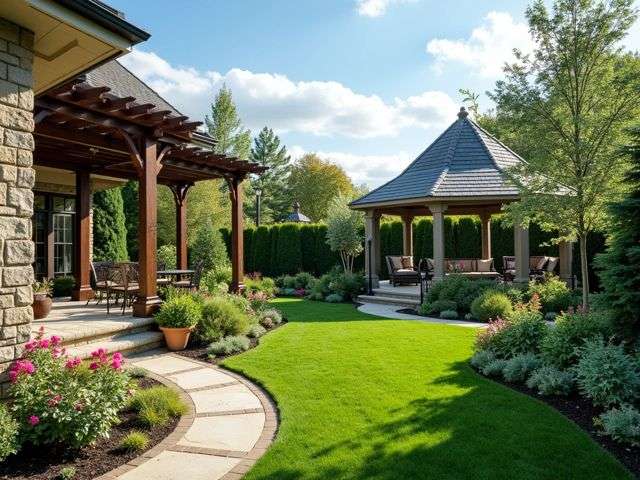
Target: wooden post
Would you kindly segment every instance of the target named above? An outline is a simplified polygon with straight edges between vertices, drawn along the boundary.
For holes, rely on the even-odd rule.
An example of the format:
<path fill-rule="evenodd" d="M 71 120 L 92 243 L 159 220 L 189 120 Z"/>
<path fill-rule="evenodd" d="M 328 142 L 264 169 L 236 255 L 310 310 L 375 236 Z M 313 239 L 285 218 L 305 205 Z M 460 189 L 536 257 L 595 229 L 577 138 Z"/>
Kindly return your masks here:
<path fill-rule="evenodd" d="M 187 269 L 188 264 L 187 251 L 187 193 L 192 184 L 182 184 L 178 185 L 173 185 L 170 187 L 173 192 L 176 210 L 176 243 L 177 261 L 176 265 L 178 269 Z"/>
<path fill-rule="evenodd" d="M 444 228 L 444 213 L 448 206 L 441 204 L 434 204 L 428 206 L 432 213 L 433 223 L 433 254 L 434 268 L 433 281 L 443 280 L 445 273 L 444 261 L 445 255 Z"/>
<path fill-rule="evenodd" d="M 365 267 L 366 271 L 365 276 L 367 279 L 371 278 L 372 288 L 379 288 L 380 260 L 380 214 L 374 210 L 367 210 L 365 213 L 365 244 L 367 247 L 365 250 Z M 371 252 L 369 252 L 368 243 L 371 240 Z M 371 272 L 369 272 L 369 265 L 371 265 Z M 369 259 L 369 255 L 371 255 L 371 259 Z"/>
<path fill-rule="evenodd" d="M 138 156 L 134 155 L 134 162 L 139 173 L 139 293 L 133 307 L 133 315 L 139 317 L 146 317 L 151 315 L 158 309 L 161 302 L 157 294 L 156 260 L 157 238 L 157 174 L 158 170 L 157 155 L 157 142 L 149 138 L 142 138 L 138 152 Z"/>
<path fill-rule="evenodd" d="M 74 269 L 75 285 L 72 291 L 72 299 L 85 301 L 93 297 L 94 293 L 90 284 L 90 211 L 91 197 L 90 174 L 88 171 L 76 171 L 76 196 L 75 201 L 76 205 L 74 241 Z"/>
<path fill-rule="evenodd" d="M 529 229 L 521 227 L 517 222 L 514 226 L 514 246 L 516 270 L 515 275 L 514 282 L 526 284 L 529 280 L 529 274 L 530 270 L 529 263 Z"/>
<path fill-rule="evenodd" d="M 480 216 L 481 223 L 482 259 L 488 259 L 492 258 L 491 239 L 491 213 L 481 213 Z"/>
<path fill-rule="evenodd" d="M 244 252 L 243 243 L 244 239 L 243 218 L 242 178 L 234 177 L 227 179 L 231 201 L 232 224 L 231 241 L 232 282 L 230 286 L 230 291 L 234 293 L 238 293 L 242 291 L 244 287 L 243 281 L 244 271 Z"/>
<path fill-rule="evenodd" d="M 403 229 L 403 256 L 413 256 L 413 215 L 402 215 Z"/>

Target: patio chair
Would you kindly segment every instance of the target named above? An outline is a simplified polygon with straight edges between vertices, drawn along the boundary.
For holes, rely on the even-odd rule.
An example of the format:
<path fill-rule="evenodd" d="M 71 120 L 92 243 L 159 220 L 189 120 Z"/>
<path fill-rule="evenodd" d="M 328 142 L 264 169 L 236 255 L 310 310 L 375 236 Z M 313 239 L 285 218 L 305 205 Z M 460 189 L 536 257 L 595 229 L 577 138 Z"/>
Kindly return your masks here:
<path fill-rule="evenodd" d="M 158 287 L 163 287 L 171 284 L 171 278 L 162 275 L 157 277 L 156 282 L 156 283 Z M 162 271 L 167 269 L 166 267 L 166 263 L 158 260 L 157 265 L 157 271 Z"/>
<path fill-rule="evenodd" d="M 171 284 L 177 288 L 181 288 L 191 290 L 198 290 L 200 283 L 203 271 L 204 265 L 204 261 L 200 259 L 195 265 L 193 269 L 194 271 L 193 275 L 187 280 L 176 281 Z"/>
<path fill-rule="evenodd" d="M 112 283 L 109 277 L 109 270 L 113 267 L 113 262 L 104 261 L 100 262 L 90 262 L 91 270 L 91 281 L 92 287 L 96 295 L 95 294 L 96 305 L 98 305 L 109 292 L 109 287 Z M 86 304 L 87 306 L 92 298 L 88 298 Z"/>
<path fill-rule="evenodd" d="M 390 279 L 392 286 L 402 285 L 419 284 L 420 282 L 420 274 L 417 270 L 414 265 L 412 256 L 390 256 L 385 256 Z"/>
<path fill-rule="evenodd" d="M 122 315 L 124 315 L 127 307 L 132 305 L 139 291 L 139 272 L 137 263 L 122 263 L 111 269 L 112 275 L 111 280 L 116 284 L 109 287 L 109 292 L 118 295 L 122 295 L 123 299 L 122 306 Z M 107 297 L 107 313 L 109 313 L 110 303 L 109 304 L 110 294 Z"/>

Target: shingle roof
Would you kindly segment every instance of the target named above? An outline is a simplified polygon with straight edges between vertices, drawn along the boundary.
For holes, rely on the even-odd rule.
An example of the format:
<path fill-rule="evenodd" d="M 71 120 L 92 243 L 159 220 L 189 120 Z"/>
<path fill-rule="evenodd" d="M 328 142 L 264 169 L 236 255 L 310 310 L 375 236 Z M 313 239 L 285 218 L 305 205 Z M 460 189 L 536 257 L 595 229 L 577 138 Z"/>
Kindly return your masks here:
<path fill-rule="evenodd" d="M 156 110 L 168 110 L 177 116 L 181 116 L 182 114 L 145 83 L 137 77 L 116 60 L 112 60 L 101 65 L 85 73 L 86 82 L 93 86 L 106 86 L 111 89 L 110 93 L 120 97 L 135 97 L 137 104 L 143 104 L 148 103 L 156 106 Z"/>
<path fill-rule="evenodd" d="M 504 170 L 524 160 L 470 119 L 462 108 L 458 119 L 446 130 L 398 176 L 352 203 L 351 206 L 362 206 L 373 203 L 422 198 L 445 199 L 449 197 L 475 197 L 518 196 L 518 188 L 506 181 Z"/>

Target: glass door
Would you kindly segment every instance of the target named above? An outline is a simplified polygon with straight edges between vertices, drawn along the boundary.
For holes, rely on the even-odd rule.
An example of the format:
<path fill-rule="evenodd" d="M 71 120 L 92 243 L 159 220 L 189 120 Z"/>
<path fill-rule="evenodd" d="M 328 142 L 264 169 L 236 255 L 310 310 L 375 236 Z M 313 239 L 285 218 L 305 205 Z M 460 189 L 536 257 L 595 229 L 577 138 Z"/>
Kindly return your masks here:
<path fill-rule="evenodd" d="M 69 214 L 55 213 L 52 215 L 54 239 L 54 276 L 62 276 L 71 275 L 73 271 L 73 215 Z"/>

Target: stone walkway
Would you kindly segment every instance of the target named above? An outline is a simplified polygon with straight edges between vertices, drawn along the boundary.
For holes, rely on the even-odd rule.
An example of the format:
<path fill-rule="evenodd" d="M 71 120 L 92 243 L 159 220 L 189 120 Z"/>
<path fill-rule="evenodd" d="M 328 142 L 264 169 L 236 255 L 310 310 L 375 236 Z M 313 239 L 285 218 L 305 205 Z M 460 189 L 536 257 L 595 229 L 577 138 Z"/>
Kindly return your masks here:
<path fill-rule="evenodd" d="M 474 328 L 487 327 L 487 323 L 458 320 L 448 320 L 432 317 L 427 317 L 423 316 L 406 314 L 397 312 L 399 306 L 395 305 L 389 305 L 368 303 L 364 303 L 358 307 L 358 310 L 363 313 L 387 318 L 405 320 L 414 320 L 429 323 L 433 323 L 450 325 Z"/>
<path fill-rule="evenodd" d="M 156 446 L 137 458 L 100 478 L 104 480 L 120 479 L 125 480 L 193 480 L 240 479 L 265 452 L 275 436 L 277 425 L 277 417 L 275 407 L 264 391 L 241 376 L 213 365 L 164 352 L 153 351 L 129 358 L 129 364 L 141 367 L 150 372 L 150 376 L 176 388 L 190 407 L 190 412 L 182 417 L 174 432 Z"/>

